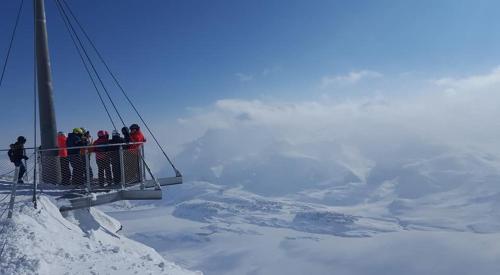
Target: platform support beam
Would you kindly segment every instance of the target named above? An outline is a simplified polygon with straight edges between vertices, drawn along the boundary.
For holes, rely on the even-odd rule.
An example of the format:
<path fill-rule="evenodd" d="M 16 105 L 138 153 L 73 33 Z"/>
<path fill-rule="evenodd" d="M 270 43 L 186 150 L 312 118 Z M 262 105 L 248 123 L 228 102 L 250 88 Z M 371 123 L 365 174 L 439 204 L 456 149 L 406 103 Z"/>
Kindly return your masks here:
<path fill-rule="evenodd" d="M 60 207 L 61 212 L 78 209 L 85 208 L 110 203 L 122 200 L 162 200 L 162 190 L 119 190 L 103 194 L 98 194 L 95 196 L 87 196 L 79 198 L 71 199 L 69 201 L 69 205 Z"/>

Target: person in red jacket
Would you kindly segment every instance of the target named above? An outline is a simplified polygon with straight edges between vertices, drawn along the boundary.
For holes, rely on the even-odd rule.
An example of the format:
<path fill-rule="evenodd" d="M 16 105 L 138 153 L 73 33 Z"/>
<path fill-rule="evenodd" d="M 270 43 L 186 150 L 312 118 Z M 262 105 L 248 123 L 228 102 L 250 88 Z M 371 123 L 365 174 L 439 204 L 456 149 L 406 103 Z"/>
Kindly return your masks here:
<path fill-rule="evenodd" d="M 64 133 L 65 132 L 58 132 L 57 138 L 59 150 L 59 155 L 61 171 L 61 184 L 66 185 L 70 185 L 71 183 L 71 175 L 70 164 L 68 156 L 67 143 L 66 145 L 67 139 L 67 138 Z"/>
<path fill-rule="evenodd" d="M 98 168 L 98 179 L 100 186 L 104 187 L 105 182 L 109 185 L 113 183 L 111 168 L 111 160 L 109 151 L 109 147 L 102 147 L 109 144 L 109 137 L 103 129 L 97 132 L 98 139 L 94 141 L 93 146 L 99 146 L 94 148 L 95 155 Z"/>
<path fill-rule="evenodd" d="M 143 143 L 147 141 L 146 140 L 140 128 L 137 124 L 133 124 L 129 127 L 130 131 L 130 142 L 139 142 Z M 138 149 L 140 146 L 140 144 L 130 145 L 130 149 Z"/>
<path fill-rule="evenodd" d="M 140 149 L 143 144 L 132 144 L 129 148 L 131 163 L 130 172 L 130 177 L 132 182 L 141 182 L 142 178 L 141 164 L 142 158 Z M 137 124 L 133 124 L 129 127 L 130 131 L 130 142 L 135 143 L 142 143 L 147 142 L 140 128 Z"/>

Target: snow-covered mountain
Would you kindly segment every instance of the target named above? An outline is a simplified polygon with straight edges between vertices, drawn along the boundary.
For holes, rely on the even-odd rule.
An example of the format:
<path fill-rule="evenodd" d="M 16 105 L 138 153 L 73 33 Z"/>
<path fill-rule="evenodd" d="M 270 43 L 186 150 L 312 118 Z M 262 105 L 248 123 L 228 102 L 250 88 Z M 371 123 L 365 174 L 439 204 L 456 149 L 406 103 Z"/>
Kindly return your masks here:
<path fill-rule="evenodd" d="M 414 199 L 467 186 L 477 190 L 481 186 L 492 192 L 491 183 L 500 178 L 500 159 L 493 155 L 469 148 L 458 148 L 416 138 L 412 139 L 406 138 L 390 142 L 367 144 L 359 142 L 332 141 L 296 143 L 259 134 L 245 136 L 251 140 L 258 136 L 260 140 L 251 142 L 240 141 L 241 134 L 236 135 L 233 130 L 209 130 L 202 137 L 186 145 L 184 151 L 175 158 L 188 180 L 202 180 L 228 186 L 242 186 L 246 190 L 263 195 L 287 195 L 299 193 L 330 205 L 354 204 L 367 200 L 385 199 L 388 195 L 380 192 L 390 192 L 392 197 L 407 199 Z"/>
<path fill-rule="evenodd" d="M 144 203 L 132 207 L 133 216 L 117 208 L 108 210 L 125 224 L 125 235 L 152 246 L 168 259 L 181 262 L 190 268 L 202 270 L 208 274 L 426 274 L 495 274 L 500 271 L 494 260 L 500 253 L 492 244 L 497 240 L 500 232 L 499 212 L 500 184 L 500 158 L 481 147 L 458 145 L 403 132 L 396 135 L 387 132 L 369 136 L 348 134 L 344 137 L 311 138 L 300 141 L 285 138 L 274 131 L 250 127 L 210 129 L 199 138 L 185 145 L 176 160 L 188 181 L 183 185 L 170 188 L 165 194 L 165 200 L 156 204 Z M 161 219 L 151 225 L 143 225 L 153 217 Z"/>
<path fill-rule="evenodd" d="M 174 275 L 202 273 L 188 271 L 164 259 L 153 249 L 116 233 L 121 227 L 121 223 L 95 208 L 74 211 L 64 218 L 48 196 L 44 195 L 39 198 L 38 209 L 34 209 L 29 196 L 18 196 L 14 215 L 12 220 L 3 219 L 0 225 L 2 229 L 0 236 L 2 245 L 0 267 L 0 274 L 146 274 L 170 274 Z"/>
<path fill-rule="evenodd" d="M 188 179 L 201 180 L 227 185 L 243 185 L 249 190 L 260 194 L 277 195 L 282 195 L 298 191 L 315 186 L 325 181 L 331 181 L 335 183 L 342 183 L 346 181 L 359 181 L 358 176 L 347 167 L 333 159 L 323 159 L 316 155 L 304 153 L 295 149 L 292 145 L 284 141 L 271 140 L 265 143 L 252 145 L 247 143 L 227 142 L 231 138 L 226 135 L 227 131 L 217 130 L 207 131 L 203 137 L 187 145 L 184 151 L 176 158 L 178 165 L 186 171 L 185 175 Z M 235 144 L 234 149 L 226 144 Z M 338 149 L 329 147 L 332 152 Z"/>

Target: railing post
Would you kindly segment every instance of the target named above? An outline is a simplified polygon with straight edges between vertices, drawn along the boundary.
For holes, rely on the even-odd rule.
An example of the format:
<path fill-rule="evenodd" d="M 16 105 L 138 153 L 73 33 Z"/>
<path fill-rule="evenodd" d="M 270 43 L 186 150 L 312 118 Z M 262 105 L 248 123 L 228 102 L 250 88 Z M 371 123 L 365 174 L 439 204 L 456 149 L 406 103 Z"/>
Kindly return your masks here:
<path fill-rule="evenodd" d="M 142 154 L 142 159 L 141 163 L 142 165 L 142 169 L 143 181 L 147 180 L 146 179 L 146 174 L 145 155 L 144 142 L 141 146 Z"/>
<path fill-rule="evenodd" d="M 39 151 L 37 158 L 38 166 L 38 170 L 39 170 L 38 174 L 41 175 L 43 175 L 43 168 L 42 161 L 42 157 L 44 153 L 43 151 Z M 39 183 L 45 183 L 42 176 L 39 176 L 38 179 Z"/>
<path fill-rule="evenodd" d="M 16 191 L 17 187 L 18 179 L 20 171 L 20 167 L 18 166 L 17 165 L 15 169 L 14 178 L 12 184 L 11 194 L 9 206 L 8 216 L 9 220 L 11 217 L 12 219 L 15 200 Z"/>
<path fill-rule="evenodd" d="M 22 160 L 23 164 L 24 163 L 26 171 L 24 175 L 23 180 L 23 182 L 25 178 L 27 183 L 28 181 L 29 183 L 29 171 L 28 162 L 26 160 Z"/>
<path fill-rule="evenodd" d="M 33 196 L 32 200 L 34 204 L 34 208 L 37 209 L 37 191 L 38 185 L 37 187 L 38 181 L 37 171 L 38 157 L 38 152 L 36 148 L 34 150 L 34 161 L 33 166 L 34 164 L 33 175 Z"/>
<path fill-rule="evenodd" d="M 91 183 L 90 166 L 90 156 L 88 148 L 85 148 L 84 155 L 85 159 L 86 173 L 86 179 L 87 189 L 90 193 L 91 189 Z"/>
<path fill-rule="evenodd" d="M 121 144 L 119 148 L 120 164 L 120 169 L 121 175 L 120 173 L 121 179 L 121 188 L 124 189 L 125 183 L 125 173 L 124 156 L 124 152 L 123 147 Z"/>
<path fill-rule="evenodd" d="M 140 189 L 143 190 L 145 189 L 145 181 L 146 179 L 145 174 L 145 170 L 144 161 L 145 163 L 144 154 L 144 144 L 142 144 L 140 145 L 139 156 L 139 167 L 140 179 L 139 179 L 141 182 Z"/>

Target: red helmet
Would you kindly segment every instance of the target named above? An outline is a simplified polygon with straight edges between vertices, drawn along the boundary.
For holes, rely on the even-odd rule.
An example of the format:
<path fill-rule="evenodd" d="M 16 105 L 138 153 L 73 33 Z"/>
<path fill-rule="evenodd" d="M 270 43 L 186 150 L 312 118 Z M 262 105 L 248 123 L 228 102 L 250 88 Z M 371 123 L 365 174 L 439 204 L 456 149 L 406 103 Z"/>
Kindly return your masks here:
<path fill-rule="evenodd" d="M 105 135 L 105 131 L 104 130 L 100 130 L 99 132 L 98 130 L 97 136 L 100 137 L 104 137 Z"/>

